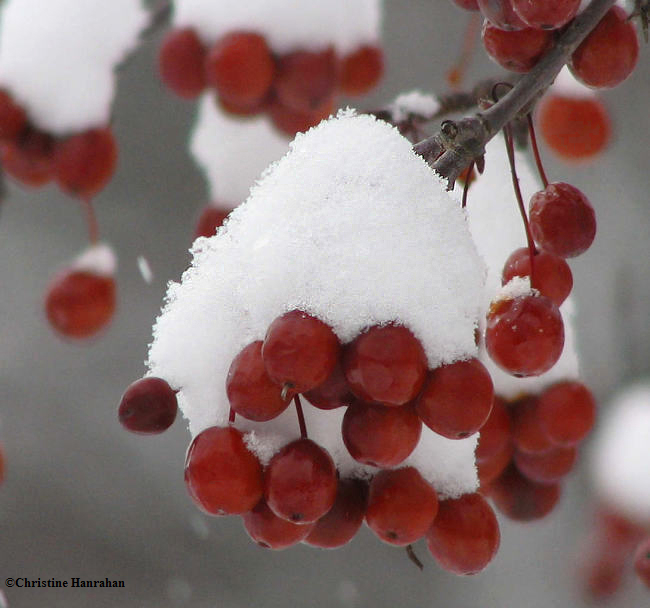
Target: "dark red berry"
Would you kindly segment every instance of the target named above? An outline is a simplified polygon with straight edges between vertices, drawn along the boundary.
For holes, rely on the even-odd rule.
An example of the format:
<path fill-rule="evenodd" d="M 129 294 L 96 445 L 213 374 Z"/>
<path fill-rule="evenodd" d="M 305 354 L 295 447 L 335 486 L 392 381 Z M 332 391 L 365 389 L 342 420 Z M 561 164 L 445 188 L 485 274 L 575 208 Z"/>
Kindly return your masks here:
<path fill-rule="evenodd" d="M 335 501 L 337 490 L 337 474 L 335 465 L 328 452 L 309 439 L 302 438 L 288 444 L 273 456 L 265 472 L 264 487 L 265 500 L 269 507 L 278 517 L 296 523 L 308 523 L 315 522 L 331 509 Z"/>
<path fill-rule="evenodd" d="M 365 464 L 385 468 L 396 466 L 409 456 L 416 446 L 420 438 L 422 425 L 420 419 L 411 405 L 396 407 L 387 407 L 380 404 L 369 404 L 358 401 L 346 409 L 342 424 L 342 437 L 348 451 L 354 459 Z"/>
<path fill-rule="evenodd" d="M 27 118 L 25 110 L 15 102 L 7 92 L 0 90 L 0 140 L 16 140 L 25 128 L 27 124 Z"/>
<path fill-rule="evenodd" d="M 478 7 L 486 19 L 495 26 L 504 30 L 517 30 L 525 28 L 526 25 L 516 13 L 512 5 L 512 0 L 477 0 Z"/>
<path fill-rule="evenodd" d="M 216 233 L 216 229 L 222 225 L 225 219 L 229 214 L 231 210 L 222 209 L 212 205 L 207 205 L 202 211 L 197 222 L 194 234 L 194 238 L 202 237 L 211 237 Z"/>
<path fill-rule="evenodd" d="M 513 404 L 511 408 L 511 412 L 513 423 L 513 442 L 518 451 L 533 454 L 538 454 L 546 452 L 556 446 L 542 427 L 539 415 L 538 399 L 534 397 L 524 397 Z"/>
<path fill-rule="evenodd" d="M 515 451 L 513 459 L 514 463 L 519 471 L 528 479 L 540 483 L 554 483 L 560 480 L 570 472 L 575 462 L 577 454 L 576 449 L 572 447 L 555 447 L 548 451 L 538 454 Z"/>
<path fill-rule="evenodd" d="M 342 91 L 348 95 L 361 95 L 366 93 L 376 86 L 382 77 L 384 69 L 384 62 L 382 50 L 375 46 L 367 45 L 361 47 L 343 58 L 341 65 L 341 71 L 339 79 L 339 85 Z"/>
<path fill-rule="evenodd" d="M 7 174 L 27 186 L 34 187 L 41 187 L 53 179 L 54 163 L 53 164 L 55 142 L 51 136 L 42 132 L 32 129 L 27 129 L 20 137 L 14 140 L 0 142 L 0 164 Z"/>
<path fill-rule="evenodd" d="M 477 461 L 486 460 L 503 450 L 503 448 L 511 443 L 512 435 L 512 425 L 510 416 L 503 400 L 495 395 L 493 402 L 491 411 L 486 421 L 480 430 L 480 434 L 475 453 Z"/>
<path fill-rule="evenodd" d="M 293 109 L 284 105 L 277 99 L 272 100 L 268 108 L 271 119 L 275 127 L 281 132 L 293 137 L 300 132 L 304 132 L 317 125 L 323 120 L 328 118 L 334 111 L 335 107 L 334 98 L 332 97 L 318 109 L 312 112 L 305 112 Z"/>
<path fill-rule="evenodd" d="M 247 447 L 241 432 L 232 426 L 207 428 L 196 436 L 188 449 L 185 466 L 185 482 L 189 493 L 196 503 L 208 513 L 217 515 L 240 514 L 251 510 L 261 500 L 263 493 L 263 477 L 261 464 L 257 458 Z"/>
<path fill-rule="evenodd" d="M 192 28 L 170 30 L 165 36 L 159 51 L 158 60 L 159 75 L 164 84 L 179 97 L 190 99 L 197 97 L 206 87 L 205 63 L 206 49 L 196 33 Z"/>
<path fill-rule="evenodd" d="M 427 368 L 427 359 L 419 340 L 405 327 L 392 324 L 381 326 L 374 326 L 361 334 L 344 350 L 343 367 L 347 380 L 353 392 L 361 399 L 368 402 L 377 402 L 392 406 L 402 405 L 414 399 L 422 387 L 425 380 Z"/>
<path fill-rule="evenodd" d="M 531 70 L 548 49 L 552 46 L 552 34 L 544 30 L 528 28 L 511 31 L 504 30 L 486 21 L 482 31 L 482 40 L 486 51 L 498 64 L 508 70 L 519 73 L 525 73 Z"/>
<path fill-rule="evenodd" d="M 576 14 L 580 6 L 581 0 L 511 0 L 512 7 L 518 16 L 530 27 L 544 29 L 556 29 L 561 27 L 570 21 Z"/>
<path fill-rule="evenodd" d="M 426 535 L 429 550 L 440 566 L 450 572 L 460 575 L 474 574 L 484 569 L 497 553 L 500 542 L 500 530 L 495 514 L 485 499 L 478 493 L 464 495 L 457 499 L 444 500 L 439 503 L 438 513 Z"/>
<path fill-rule="evenodd" d="M 177 402 L 176 393 L 165 380 L 157 377 L 145 377 L 134 382 L 127 388 L 120 401 L 118 412 L 118 418 L 123 427 L 132 432 L 143 434 L 155 434 L 163 432 L 173 424 L 177 413 Z"/>
<path fill-rule="evenodd" d="M 314 524 L 296 524 L 276 516 L 262 500 L 250 511 L 242 515 L 242 520 L 249 535 L 259 546 L 270 549 L 279 550 L 287 548 L 300 542 L 306 538 L 313 528 Z"/>
<path fill-rule="evenodd" d="M 273 419 L 285 410 L 290 403 L 293 393 L 282 396 L 282 386 L 272 381 L 267 372 L 262 357 L 262 340 L 251 343 L 245 347 L 233 360 L 229 369 L 226 381 L 226 390 L 230 405 L 234 412 L 249 420 L 260 421 L 265 421 Z"/>
<path fill-rule="evenodd" d="M 356 400 L 349 387 L 339 360 L 338 359 L 332 372 L 325 381 L 314 388 L 304 393 L 304 395 L 311 404 L 320 409 L 327 410 L 350 405 Z"/>

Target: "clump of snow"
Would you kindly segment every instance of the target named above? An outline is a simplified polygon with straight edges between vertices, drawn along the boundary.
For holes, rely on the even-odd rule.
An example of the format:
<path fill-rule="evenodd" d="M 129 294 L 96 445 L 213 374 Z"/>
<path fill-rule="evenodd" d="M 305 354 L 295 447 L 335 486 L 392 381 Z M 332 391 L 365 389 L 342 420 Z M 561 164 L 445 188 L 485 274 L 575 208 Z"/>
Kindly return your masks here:
<path fill-rule="evenodd" d="M 417 90 L 399 95 L 388 107 L 391 112 L 394 122 L 400 122 L 407 119 L 412 113 L 427 118 L 432 118 L 440 108 L 440 103 L 432 94 L 425 94 Z"/>
<path fill-rule="evenodd" d="M 26 110 L 32 122 L 40 128 L 56 135 L 62 135 L 108 124 L 115 87 L 114 69 L 136 45 L 139 33 L 146 26 L 148 18 L 141 0 L 96 0 L 92 1 L 66 0 L 4 0 L 0 20 L 0 87 L 7 89 Z"/>
<path fill-rule="evenodd" d="M 592 449 L 592 469 L 596 491 L 603 502 L 609 505 L 634 522 L 643 525 L 650 525 L 650 379 L 645 379 L 625 389 L 615 396 L 611 404 L 604 410 Z"/>
<path fill-rule="evenodd" d="M 501 282 L 502 271 L 506 260 L 514 250 L 527 245 L 523 223 L 513 189 L 508 159 L 503 138 L 498 136 L 486 146 L 485 171 L 470 185 L 467 204 L 470 229 L 478 250 L 487 265 L 486 285 L 482 303 L 481 324 L 491 303 L 502 289 Z M 497 393 L 506 399 L 514 399 L 524 394 L 537 394 L 555 382 L 567 379 L 577 379 L 579 375 L 578 358 L 575 345 L 575 331 L 573 326 L 574 304 L 570 295 L 560 308 L 565 328 L 565 343 L 563 352 L 557 363 L 547 372 L 539 376 L 523 378 L 517 378 L 502 370 L 494 364 L 483 347 L 479 357 L 489 370 Z M 542 188 L 528 157 L 516 151 L 515 160 L 519 182 L 526 207 L 531 196 Z M 460 201 L 462 187 L 458 184 L 454 193 Z"/>
<path fill-rule="evenodd" d="M 483 292 L 484 268 L 469 234 L 465 213 L 446 191 L 445 186 L 395 128 L 370 116 L 357 116 L 349 110 L 295 138 L 289 153 L 266 172 L 245 203 L 234 210 L 215 236 L 194 241 L 192 267 L 185 272 L 181 283 L 169 285 L 166 305 L 156 323 L 148 361 L 151 374 L 163 377 L 179 391 L 179 403 L 194 435 L 212 425 L 227 424 L 229 409 L 225 388 L 226 375 L 233 358 L 251 341 L 263 339 L 270 322 L 285 312 L 297 307 L 329 323 L 344 344 L 370 325 L 396 321 L 408 326 L 423 344 L 431 368 L 475 355 L 474 333 Z M 415 465 L 443 496 L 457 496 L 477 488 L 474 460 L 475 437 L 460 441 L 447 440 L 424 428 L 421 443 L 406 463 Z M 304 407 L 309 435 L 329 451 L 343 475 L 366 475 L 371 470 L 351 459 L 341 439 L 342 410 L 325 411 Z M 300 436 L 295 413 L 291 408 L 272 421 L 258 424 L 237 418 L 236 425 L 249 432 L 248 443 L 265 461 L 280 446 Z"/>
<path fill-rule="evenodd" d="M 102 276 L 114 276 L 117 266 L 117 259 L 114 251 L 112 247 L 105 243 L 97 243 L 84 250 L 71 264 L 71 269 L 77 271 L 82 271 L 91 273 Z"/>
<path fill-rule="evenodd" d="M 299 49 L 308 50 L 318 50 L 331 46 L 341 54 L 346 54 L 365 44 L 376 43 L 379 38 L 382 12 L 380 0 L 299 0 L 175 0 L 173 22 L 176 27 L 193 27 L 206 44 L 212 44 L 221 37 L 233 31 L 256 31 L 264 34 L 271 48 L 279 54 Z"/>
<path fill-rule="evenodd" d="M 206 93 L 201 97 L 196 124 L 191 137 L 190 150 L 198 165 L 202 168 L 210 186 L 211 202 L 229 207 L 235 207 L 246 199 L 250 188 L 266 167 L 283 156 L 288 150 L 289 140 L 275 129 L 266 115 L 248 118 L 238 118 L 221 110 L 212 93 Z"/>
<path fill-rule="evenodd" d="M 500 288 L 494 295 L 491 302 L 497 302 L 503 300 L 509 300 L 524 296 L 535 295 L 539 293 L 537 290 L 531 288 L 529 277 L 521 277 L 515 276 L 507 283 Z"/>

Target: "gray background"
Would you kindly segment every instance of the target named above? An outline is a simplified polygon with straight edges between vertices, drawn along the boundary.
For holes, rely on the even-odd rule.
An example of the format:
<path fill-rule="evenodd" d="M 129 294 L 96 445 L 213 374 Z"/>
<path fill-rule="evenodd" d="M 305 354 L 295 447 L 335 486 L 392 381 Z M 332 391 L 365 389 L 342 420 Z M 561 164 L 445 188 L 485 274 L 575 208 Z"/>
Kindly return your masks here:
<path fill-rule="evenodd" d="M 182 479 L 183 459 L 189 436 L 181 419 L 166 434 L 148 439 L 130 435 L 118 426 L 115 409 L 124 388 L 142 374 L 151 327 L 169 279 L 177 279 L 190 260 L 187 251 L 196 216 L 207 197 L 206 184 L 187 154 L 186 142 L 194 107 L 163 92 L 154 71 L 157 38 L 143 46 L 122 71 L 113 122 L 120 146 L 119 172 L 96 201 L 102 234 L 119 252 L 119 312 L 107 334 L 87 345 L 70 344 L 55 338 L 43 318 L 42 295 L 51 275 L 85 245 L 85 228 L 78 204 L 52 188 L 27 193 L 12 185 L 0 215 L 0 437 L 7 459 L 7 478 L 0 490 L 0 577 L 124 579 L 126 589 L 101 590 L 4 589 L 11 607 L 150 606 L 236 607 L 241 606 L 443 606 L 453 608 L 565 607 L 582 606 L 575 584 L 575 555 L 590 523 L 592 495 L 586 468 L 587 445 L 580 470 L 567 482 L 561 504 L 550 518 L 533 526 L 502 524 L 502 548 L 489 570 L 473 578 L 458 578 L 437 569 L 422 543 L 415 546 L 426 567 L 420 573 L 401 551 L 380 543 L 365 529 L 344 549 L 323 552 L 301 546 L 282 552 L 266 552 L 249 541 L 238 519 L 209 519 L 195 509 L 186 495 Z M 597 210 L 600 234 L 592 250 L 573 263 L 579 309 L 579 335 L 585 378 L 603 403 L 626 379 L 649 370 L 650 258 L 648 194 L 648 51 L 644 48 L 639 68 L 625 85 L 605 95 L 616 125 L 615 140 L 599 162 L 586 167 L 566 167 L 545 154 L 551 178 L 568 180 L 589 194 Z M 446 0 L 391 0 L 386 7 L 384 44 L 389 74 L 380 88 L 359 106 L 375 108 L 405 89 L 442 90 L 442 78 L 460 45 L 465 15 Z M 648 605 L 649 596 L 634 579 L 611 605 L 615 607 Z M 500 71 L 480 54 L 473 64 L 469 81 Z M 135 264 L 137 255 L 146 255 L 156 276 L 151 286 L 144 283 Z"/>

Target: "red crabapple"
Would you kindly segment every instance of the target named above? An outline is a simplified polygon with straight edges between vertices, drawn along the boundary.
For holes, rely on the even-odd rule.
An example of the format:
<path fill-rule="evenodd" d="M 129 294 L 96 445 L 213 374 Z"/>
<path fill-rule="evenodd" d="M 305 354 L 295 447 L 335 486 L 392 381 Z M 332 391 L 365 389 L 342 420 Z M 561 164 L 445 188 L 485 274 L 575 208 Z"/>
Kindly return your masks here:
<path fill-rule="evenodd" d="M 222 225 L 225 219 L 229 215 L 230 210 L 218 208 L 212 205 L 208 205 L 202 210 L 197 222 L 194 234 L 195 239 L 201 236 L 206 237 L 211 237 L 216 233 L 216 229 Z"/>
<path fill-rule="evenodd" d="M 515 451 L 513 459 L 515 465 L 519 471 L 528 479 L 540 483 L 555 483 L 567 475 L 572 469 L 577 457 L 577 452 L 575 448 L 571 447 L 554 447 L 548 451 L 541 453 L 530 453 Z"/>
<path fill-rule="evenodd" d="M 557 29 L 563 26 L 571 20 L 576 14 L 580 6 L 581 0 L 511 0 L 512 7 L 518 16 L 530 27 L 544 29 Z"/>
<path fill-rule="evenodd" d="M 9 94 L 5 91 L 0 90 L 0 140 L 15 140 L 25 128 L 27 124 L 27 118 L 25 110 L 13 100 Z"/>
<path fill-rule="evenodd" d="M 23 184 L 32 187 L 40 187 L 52 180 L 54 168 L 53 159 L 55 142 L 50 135 L 34 129 L 27 129 L 20 137 L 15 140 L 0 142 L 0 164 L 6 173 Z"/>
<path fill-rule="evenodd" d="M 518 451 L 535 454 L 546 452 L 554 447 L 554 444 L 542 426 L 538 411 L 538 398 L 531 396 L 527 396 L 520 399 L 512 405 L 511 410 L 513 425 L 513 442 Z"/>
<path fill-rule="evenodd" d="M 313 528 L 314 524 L 296 524 L 276 516 L 262 499 L 252 510 L 243 514 L 242 519 L 245 528 L 249 535 L 259 546 L 270 549 L 279 550 L 287 548 L 300 542 L 306 538 Z"/>
<path fill-rule="evenodd" d="M 106 327 L 114 315 L 116 304 L 115 282 L 112 276 L 106 276 L 79 270 L 66 270 L 55 277 L 48 287 L 45 302 L 46 315 L 51 326 L 64 337 L 77 339 L 90 337 Z"/>
<path fill-rule="evenodd" d="M 349 387 L 339 360 L 337 360 L 333 370 L 327 378 L 320 384 L 314 388 L 304 393 L 305 398 L 314 406 L 320 409 L 328 410 L 350 405 L 356 400 Z"/>
<path fill-rule="evenodd" d="M 511 31 L 504 30 L 486 21 L 483 26 L 482 35 L 483 44 L 488 54 L 500 65 L 508 70 L 519 73 L 529 72 L 552 44 L 552 34 L 545 30 L 528 28 Z"/>
<path fill-rule="evenodd" d="M 274 514 L 281 518 L 294 523 L 311 523 L 316 521 L 328 512 L 334 504 L 337 491 L 337 474 L 335 465 L 329 453 L 310 439 L 301 438 L 286 445 L 273 456 L 266 469 L 264 480 L 264 496 L 267 504 Z"/>
<path fill-rule="evenodd" d="M 192 99 L 198 96 L 206 87 L 206 78 L 204 65 L 206 53 L 206 49 L 195 31 L 191 28 L 184 28 L 169 31 L 163 39 L 158 56 L 158 68 L 161 79 L 166 86 L 178 96 L 187 99 Z"/>
<path fill-rule="evenodd" d="M 185 481 L 189 494 L 200 507 L 208 513 L 216 515 L 239 514 L 248 512 L 259 502 L 263 494 L 263 476 L 261 464 L 257 458 L 247 447 L 241 432 L 232 426 L 222 427 L 208 427 L 196 436 L 188 449 L 185 466 Z"/>
<path fill-rule="evenodd" d="M 460 575 L 474 574 L 484 569 L 496 555 L 500 544 L 500 531 L 496 516 L 486 500 L 478 493 L 464 495 L 459 498 L 440 501 L 437 515 L 426 535 L 429 550 L 440 566 L 450 572 Z"/>
<path fill-rule="evenodd" d="M 366 515 L 366 523 L 381 540 L 394 545 L 408 545 L 423 537 L 433 522 L 438 510 L 438 501 L 436 492 L 414 467 L 407 467 L 399 469 L 384 470 L 377 473 L 370 484 L 368 505 Z"/>
<path fill-rule="evenodd" d="M 503 450 L 511 442 L 512 434 L 512 423 L 504 401 L 500 397 L 495 396 L 493 402 L 491 411 L 486 421 L 480 429 L 480 434 L 475 452 L 477 461 L 486 460 Z"/>
<path fill-rule="evenodd" d="M 133 382 L 126 390 L 121 399 L 118 410 L 118 418 L 123 427 L 132 432 L 143 434 L 154 434 L 161 433 L 172 425 L 176 417 L 177 411 L 177 402 L 176 393 L 165 380 L 157 377 L 146 377 Z"/>
<path fill-rule="evenodd" d="M 341 71 L 339 79 L 339 85 L 341 89 L 345 94 L 354 96 L 363 94 L 367 92 L 377 85 L 382 76 L 384 68 L 384 62 L 382 50 L 375 46 L 367 45 L 361 47 L 348 55 L 344 56 L 341 65 Z"/>
<path fill-rule="evenodd" d="M 346 377 L 352 391 L 361 399 L 368 402 L 377 402 L 392 406 L 403 405 L 416 397 L 424 382 L 428 365 L 425 353 L 418 339 L 406 327 L 393 324 L 374 326 L 359 335 L 344 349 L 343 366 Z"/>
<path fill-rule="evenodd" d="M 293 137 L 300 132 L 304 132 L 308 130 L 330 116 L 334 111 L 335 106 L 333 96 L 317 110 L 312 112 L 305 112 L 294 109 L 284 105 L 276 98 L 271 101 L 268 109 L 270 117 L 275 127 L 281 132 Z"/>
<path fill-rule="evenodd" d="M 517 377 L 537 376 L 549 370 L 561 356 L 564 344 L 564 328 L 561 314 L 557 306 L 551 299 L 541 295 L 527 295 L 493 301 L 487 316 L 487 325 L 485 333 L 485 343 L 488 353 L 493 361 L 504 370 Z"/>
<path fill-rule="evenodd" d="M 527 26 L 516 13 L 512 5 L 512 0 L 477 0 L 478 7 L 487 20 L 492 24 L 497 27 L 504 30 L 517 30 L 525 28 Z"/>

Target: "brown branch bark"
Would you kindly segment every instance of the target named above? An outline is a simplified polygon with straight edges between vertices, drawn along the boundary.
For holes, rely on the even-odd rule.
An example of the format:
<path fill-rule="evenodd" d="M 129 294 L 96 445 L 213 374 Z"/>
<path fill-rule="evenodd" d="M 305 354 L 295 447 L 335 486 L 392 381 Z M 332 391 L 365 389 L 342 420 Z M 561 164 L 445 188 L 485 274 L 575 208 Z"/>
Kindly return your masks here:
<path fill-rule="evenodd" d="M 453 187 L 458 176 L 471 162 L 484 154 L 486 143 L 509 122 L 523 112 L 528 113 L 531 104 L 553 81 L 559 72 L 582 41 L 595 27 L 610 7 L 614 4 L 616 0 L 593 0 L 589 6 L 578 16 L 557 39 L 554 46 L 537 64 L 531 71 L 521 78 L 509 92 L 495 104 L 486 110 L 473 116 L 463 118 L 458 121 L 444 121 L 439 132 L 428 138 L 414 145 L 414 150 L 424 158 L 438 174 L 447 180 L 449 190 Z"/>

